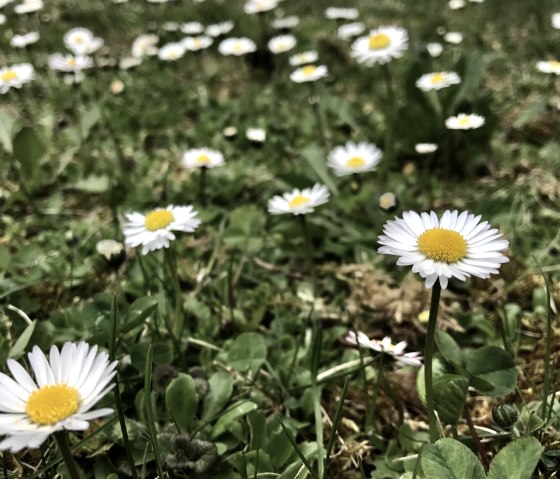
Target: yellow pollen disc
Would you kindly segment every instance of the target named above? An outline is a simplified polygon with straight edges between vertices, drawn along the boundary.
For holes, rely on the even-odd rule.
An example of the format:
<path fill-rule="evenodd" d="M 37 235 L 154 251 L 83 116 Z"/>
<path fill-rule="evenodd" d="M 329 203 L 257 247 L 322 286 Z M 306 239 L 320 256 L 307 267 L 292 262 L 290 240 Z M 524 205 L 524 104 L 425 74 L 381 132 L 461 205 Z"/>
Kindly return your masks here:
<path fill-rule="evenodd" d="M 444 73 L 438 72 L 439 73 L 435 73 L 432 75 L 430 80 L 432 84 L 436 84 L 441 83 L 446 80 L 446 76 Z"/>
<path fill-rule="evenodd" d="M 346 161 L 346 166 L 350 168 L 358 168 L 364 166 L 365 162 L 364 158 L 358 157 L 357 156 L 351 158 Z"/>
<path fill-rule="evenodd" d="M 13 80 L 18 78 L 18 77 L 17 73 L 13 70 L 9 70 L 2 73 L 1 78 L 1 80 L 5 82 Z"/>
<path fill-rule="evenodd" d="M 552 60 L 553 61 L 549 61 L 548 63 L 550 67 L 555 69 L 560 68 L 560 61 Z"/>
<path fill-rule="evenodd" d="M 193 44 L 195 48 L 200 48 L 202 44 L 202 42 L 200 38 L 199 37 L 195 37 L 194 39 L 193 37 Z"/>
<path fill-rule="evenodd" d="M 383 33 L 374 34 L 369 36 L 369 49 L 376 50 L 386 48 L 390 45 L 391 41 L 388 35 Z"/>
<path fill-rule="evenodd" d="M 288 204 L 290 208 L 296 208 L 304 205 L 310 201 L 311 200 L 307 197 L 302 195 L 296 195 Z"/>
<path fill-rule="evenodd" d="M 302 72 L 304 76 L 309 76 L 313 74 L 314 74 L 317 69 L 318 68 L 312 65 L 309 65 L 302 68 Z"/>
<path fill-rule="evenodd" d="M 240 43 L 236 43 L 233 47 L 233 51 L 240 53 L 242 53 L 244 50 L 243 45 Z"/>
<path fill-rule="evenodd" d="M 26 404 L 26 412 L 33 423 L 46 425 L 52 425 L 74 414 L 78 409 L 80 400 L 78 390 L 63 384 L 51 385 L 44 386 L 38 390 L 31 393 Z"/>
<path fill-rule="evenodd" d="M 466 241 L 461 234 L 453 230 L 441 228 L 434 228 L 424 232 L 418 239 L 418 247 L 421 253 L 431 260 L 439 262 L 452 263 L 456 262 L 462 259 L 466 256 L 468 246 Z"/>
<path fill-rule="evenodd" d="M 76 59 L 73 57 L 71 57 L 67 59 L 66 62 L 67 65 L 72 67 L 76 65 Z"/>
<path fill-rule="evenodd" d="M 468 117 L 462 117 L 458 120 L 458 124 L 461 126 L 469 126 L 471 122 L 470 118 Z"/>
<path fill-rule="evenodd" d="M 80 35 L 78 35 L 74 37 L 74 39 L 75 43 L 79 44 L 83 44 L 85 41 L 85 39 Z"/>
<path fill-rule="evenodd" d="M 195 160 L 197 164 L 202 165 L 208 165 L 211 161 L 209 157 L 207 155 L 203 154 L 199 156 Z"/>
<path fill-rule="evenodd" d="M 149 212 L 145 217 L 145 227 L 150 231 L 154 231 L 165 228 L 174 221 L 174 217 L 171 211 L 161 209 Z"/>

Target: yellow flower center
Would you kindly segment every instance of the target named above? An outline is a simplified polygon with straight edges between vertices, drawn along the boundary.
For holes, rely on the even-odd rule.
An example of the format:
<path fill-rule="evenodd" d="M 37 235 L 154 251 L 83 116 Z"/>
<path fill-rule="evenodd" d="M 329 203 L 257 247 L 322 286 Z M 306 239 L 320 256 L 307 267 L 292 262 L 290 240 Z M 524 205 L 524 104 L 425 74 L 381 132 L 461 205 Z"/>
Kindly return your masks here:
<path fill-rule="evenodd" d="M 78 409 L 80 400 L 78 390 L 64 384 L 44 386 L 38 390 L 31 393 L 26 404 L 26 412 L 33 423 L 45 425 L 52 425 L 74 414 Z"/>
<path fill-rule="evenodd" d="M 291 208 L 295 208 L 300 207 L 304 205 L 310 201 L 311 200 L 307 197 L 302 195 L 296 195 L 287 205 Z"/>
<path fill-rule="evenodd" d="M 391 41 L 388 35 L 383 33 L 374 34 L 369 36 L 369 50 L 376 50 L 386 48 L 390 45 Z"/>
<path fill-rule="evenodd" d="M 548 61 L 548 63 L 550 67 L 555 69 L 560 68 L 560 61 L 552 60 L 550 61 Z"/>
<path fill-rule="evenodd" d="M 204 166 L 209 164 L 211 161 L 209 157 L 207 155 L 203 154 L 201 155 L 199 155 L 195 160 L 197 164 L 202 165 Z"/>
<path fill-rule="evenodd" d="M 466 116 L 458 119 L 458 124 L 461 126 L 465 127 L 470 125 L 471 123 L 470 117 Z"/>
<path fill-rule="evenodd" d="M 356 156 L 351 158 L 346 161 L 346 166 L 350 168 L 358 168 L 364 166 L 365 162 L 365 160 L 361 157 Z"/>
<path fill-rule="evenodd" d="M 193 46 L 196 48 L 200 48 L 202 45 L 202 40 L 198 37 L 194 37 L 193 40 Z"/>
<path fill-rule="evenodd" d="M 430 81 L 433 84 L 437 84 L 441 83 L 445 80 L 447 76 L 443 73 L 441 72 L 437 72 L 432 75 Z"/>
<path fill-rule="evenodd" d="M 452 263 L 456 262 L 462 259 L 466 256 L 468 246 L 466 241 L 461 234 L 453 230 L 442 228 L 434 228 L 426 231 L 418 238 L 418 247 L 421 253 L 431 260 L 439 262 Z"/>
<path fill-rule="evenodd" d="M 150 231 L 154 231 L 165 228 L 174 221 L 174 217 L 171 211 L 162 209 L 149 212 L 145 217 L 145 227 Z"/>
<path fill-rule="evenodd" d="M 84 37 L 81 35 L 76 35 L 74 38 L 75 43 L 78 44 L 83 44 L 85 41 Z"/>
<path fill-rule="evenodd" d="M 240 42 L 236 42 L 233 47 L 233 51 L 238 52 L 236 53 L 241 53 L 244 51 L 243 44 Z"/>
<path fill-rule="evenodd" d="M 75 58 L 73 57 L 69 57 L 68 59 L 67 57 L 66 64 L 69 66 L 74 67 L 76 64 L 77 63 Z"/>
<path fill-rule="evenodd" d="M 17 79 L 18 77 L 17 73 L 13 70 L 8 70 L 3 73 L 2 72 L 1 79 L 2 81 L 6 82 Z"/>
<path fill-rule="evenodd" d="M 317 69 L 318 68 L 312 65 L 309 65 L 304 67 L 303 66 L 302 71 L 303 75 L 307 77 L 308 76 L 313 75 L 316 71 Z"/>

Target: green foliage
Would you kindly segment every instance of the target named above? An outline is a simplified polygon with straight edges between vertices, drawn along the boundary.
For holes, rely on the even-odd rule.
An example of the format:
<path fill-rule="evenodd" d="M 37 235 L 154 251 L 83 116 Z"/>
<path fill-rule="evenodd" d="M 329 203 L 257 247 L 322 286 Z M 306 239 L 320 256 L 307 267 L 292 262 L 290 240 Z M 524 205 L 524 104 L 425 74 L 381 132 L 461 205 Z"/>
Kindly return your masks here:
<path fill-rule="evenodd" d="M 424 446 L 421 452 L 421 462 L 422 470 L 426 477 L 432 479 L 484 479 L 486 476 L 483 468 L 476 456 L 468 447 L 453 439 L 440 439 L 434 444 L 429 444 Z"/>
<path fill-rule="evenodd" d="M 199 398 L 193 378 L 187 374 L 181 373 L 168 384 L 165 394 L 165 401 L 167 410 L 178 426 L 187 430 L 189 426 L 196 414 L 199 401 Z"/>

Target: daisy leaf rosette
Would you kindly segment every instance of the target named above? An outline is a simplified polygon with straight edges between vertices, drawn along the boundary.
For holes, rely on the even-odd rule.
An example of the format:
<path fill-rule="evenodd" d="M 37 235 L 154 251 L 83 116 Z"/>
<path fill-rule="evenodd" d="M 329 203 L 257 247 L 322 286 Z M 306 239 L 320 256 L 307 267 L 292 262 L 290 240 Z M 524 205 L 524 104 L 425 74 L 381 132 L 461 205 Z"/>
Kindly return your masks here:
<path fill-rule="evenodd" d="M 328 166 L 333 169 L 336 176 L 343 176 L 355 173 L 360 173 L 374 170 L 381 160 L 382 156 L 382 151 L 374 144 L 363 142 L 357 143 L 349 142 L 342 146 L 337 146 L 329 153 L 328 160 Z"/>
<path fill-rule="evenodd" d="M 344 341 L 354 346 L 358 346 L 380 353 L 385 353 L 391 356 L 401 365 L 410 365 L 420 367 L 422 364 L 421 352 L 405 352 L 407 345 L 407 341 L 402 341 L 398 343 L 394 344 L 390 337 L 385 337 L 381 340 L 374 339 L 370 339 L 364 332 L 360 331 L 356 332 L 350 330 L 344 338 Z"/>
<path fill-rule="evenodd" d="M 371 30 L 367 36 L 360 37 L 354 41 L 352 45 L 351 54 L 359 63 L 365 63 L 368 67 L 377 63 L 381 64 L 385 64 L 394 59 L 400 58 L 408 48 L 408 33 L 404 28 L 396 26 L 382 26 L 377 29 Z"/>
<path fill-rule="evenodd" d="M 89 421 L 112 414 L 113 410 L 109 408 L 91 410 L 114 386 L 111 382 L 116 373 L 116 361 L 110 363 L 108 353 L 98 351 L 97 346 L 91 346 L 84 342 L 78 344 L 69 342 L 64 344 L 60 351 L 55 345 L 50 348 L 49 360 L 36 345 L 28 355 L 29 362 L 35 379 L 15 360 L 9 359 L 7 365 L 12 377 L 0 372 L 0 434 L 6 436 L 0 443 L 0 450 L 9 450 L 15 453 L 25 448 L 38 448 L 52 433 L 62 430 L 82 431 L 88 429 Z"/>
<path fill-rule="evenodd" d="M 315 207 L 319 206 L 326 203 L 330 197 L 330 193 L 325 185 L 317 183 L 311 188 L 306 188 L 302 190 L 296 189 L 281 196 L 277 195 L 272 198 L 268 203 L 268 212 L 273 215 L 286 214 L 300 215 L 313 212 Z"/>
<path fill-rule="evenodd" d="M 452 212 L 448 210 L 439 218 L 434 211 L 419 214 L 413 211 L 403 212 L 403 218 L 396 218 L 385 223 L 382 234 L 377 240 L 382 246 L 378 249 L 378 253 L 398 256 L 397 265 L 402 266 L 412 265 L 412 271 L 425 278 L 425 286 L 430 289 L 438 279 L 442 288 L 446 288 L 450 278 L 454 277 L 464 282 L 470 276 L 489 278 L 491 274 L 497 274 L 501 265 L 510 260 L 500 252 L 508 248 L 509 244 L 507 240 L 500 239 L 502 235 L 486 221 L 481 222 L 481 217 L 465 211 L 459 214 L 456 210 Z"/>

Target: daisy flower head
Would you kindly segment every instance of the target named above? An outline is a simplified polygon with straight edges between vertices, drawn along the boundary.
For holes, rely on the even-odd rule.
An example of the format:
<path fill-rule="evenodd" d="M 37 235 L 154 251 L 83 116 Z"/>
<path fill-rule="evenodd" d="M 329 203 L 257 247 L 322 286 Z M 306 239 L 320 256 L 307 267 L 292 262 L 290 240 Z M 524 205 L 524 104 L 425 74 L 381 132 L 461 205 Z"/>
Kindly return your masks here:
<path fill-rule="evenodd" d="M 429 154 L 433 153 L 438 150 L 438 145 L 434 143 L 419 143 L 415 144 L 415 149 L 416 153 L 421 154 Z"/>
<path fill-rule="evenodd" d="M 537 62 L 536 67 L 537 70 L 543 73 L 552 73 L 558 75 L 560 75 L 560 61 L 555 60 L 551 60 L 549 61 L 541 61 Z"/>
<path fill-rule="evenodd" d="M 325 77 L 328 75 L 328 68 L 324 65 L 314 66 L 316 65 L 307 65 L 297 69 L 290 74 L 290 79 L 296 83 L 313 82 Z"/>
<path fill-rule="evenodd" d="M 355 22 L 351 23 L 345 24 L 339 26 L 337 30 L 337 35 L 339 38 L 347 40 L 351 38 L 362 34 L 365 30 L 365 24 L 361 22 Z"/>
<path fill-rule="evenodd" d="M 404 28 L 396 26 L 383 26 L 370 31 L 369 35 L 360 37 L 353 42 L 351 55 L 360 63 L 365 63 L 368 67 L 377 63 L 381 64 L 385 64 L 396 58 L 400 58 L 408 48 L 408 33 Z"/>
<path fill-rule="evenodd" d="M 188 36 L 183 38 L 182 42 L 187 51 L 197 51 L 205 49 L 212 45 L 213 39 L 207 36 L 198 36 L 194 37 Z"/>
<path fill-rule="evenodd" d="M 444 40 L 449 43 L 454 44 L 458 44 L 462 43 L 463 39 L 463 35 L 459 32 L 448 32 L 444 34 Z"/>
<path fill-rule="evenodd" d="M 20 64 L 15 64 L 8 67 L 0 68 L 0 94 L 6 93 L 11 88 L 21 89 L 22 85 L 31 81 L 35 78 L 35 71 L 32 65 L 28 63 L 22 63 Z"/>
<path fill-rule="evenodd" d="M 159 40 L 158 36 L 154 34 L 141 34 L 133 41 L 131 50 L 132 56 L 136 58 L 140 58 L 146 56 L 152 56 L 158 54 L 158 49 L 157 45 Z"/>
<path fill-rule="evenodd" d="M 274 37 L 269 40 L 268 45 L 269 50 L 274 54 L 278 54 L 286 52 L 294 48 L 297 42 L 296 38 L 292 35 L 288 34 L 286 35 L 279 35 Z"/>
<path fill-rule="evenodd" d="M 451 116 L 445 120 L 445 124 L 448 129 L 460 129 L 465 130 L 478 128 L 484 125 L 485 121 L 484 117 L 476 114 L 470 114 L 460 113 L 456 116 Z"/>
<path fill-rule="evenodd" d="M 295 66 L 299 66 L 316 62 L 319 57 L 317 51 L 312 50 L 300 53 L 291 56 L 289 60 L 290 65 Z"/>
<path fill-rule="evenodd" d="M 171 241 L 175 240 L 175 235 L 172 231 L 178 231 L 190 233 L 194 232 L 201 222 L 197 217 L 197 213 L 192 206 L 176 206 L 170 205 L 165 208 L 155 209 L 145 214 L 134 212 L 126 214 L 126 221 L 124 228 L 125 244 L 134 248 L 138 246 L 142 246 L 142 255 L 146 255 L 151 251 L 169 247 Z"/>
<path fill-rule="evenodd" d="M 439 90 L 448 87 L 452 85 L 459 84 L 461 80 L 458 74 L 454 72 L 446 72 L 442 71 L 422 75 L 416 82 L 416 86 L 423 91 L 427 92 L 434 90 Z"/>
<path fill-rule="evenodd" d="M 5 24 L 7 19 L 5 15 L 0 13 L 0 25 L 1 25 Z"/>
<path fill-rule="evenodd" d="M 426 45 L 426 48 L 428 52 L 431 57 L 438 57 L 442 54 L 443 50 L 443 47 L 441 43 L 435 42 L 431 42 Z"/>
<path fill-rule="evenodd" d="M 186 22 L 181 24 L 180 28 L 181 32 L 186 34 L 187 35 L 198 35 L 204 32 L 204 26 L 199 22 Z"/>
<path fill-rule="evenodd" d="M 32 13 L 38 11 L 42 9 L 44 5 L 42 0 L 25 0 L 19 4 L 14 7 L 14 13 L 22 15 L 20 14 Z"/>
<path fill-rule="evenodd" d="M 24 48 L 31 44 L 36 43 L 40 37 L 38 32 L 31 32 L 19 35 L 17 34 L 12 37 L 10 41 L 10 46 L 17 48 Z"/>
<path fill-rule="evenodd" d="M 556 29 L 560 29 L 560 12 L 558 12 L 551 15 L 551 23 L 552 27 Z"/>
<path fill-rule="evenodd" d="M 244 5 L 244 9 L 245 13 L 250 14 L 263 13 L 272 10 L 278 6 L 278 0 L 247 0 Z"/>
<path fill-rule="evenodd" d="M 57 71 L 77 73 L 83 71 L 81 70 L 92 68 L 94 65 L 92 58 L 88 56 L 83 56 L 65 55 L 58 53 L 49 56 L 48 63 L 50 68 Z"/>
<path fill-rule="evenodd" d="M 302 190 L 296 188 L 291 192 L 286 193 L 281 196 L 277 195 L 268 201 L 268 212 L 273 215 L 284 214 L 289 214 L 298 215 L 307 214 L 313 212 L 315 207 L 327 203 L 330 196 L 328 189 L 322 184 L 317 183 L 311 188 L 306 188 Z"/>
<path fill-rule="evenodd" d="M 293 15 L 294 16 L 290 16 L 277 18 L 271 21 L 271 24 L 274 29 L 281 30 L 286 30 L 294 28 L 299 25 L 301 19 L 297 16 Z"/>
<path fill-rule="evenodd" d="M 175 61 L 181 58 L 185 53 L 186 49 L 182 42 L 171 42 L 161 47 L 158 52 L 158 56 L 160 60 L 167 61 Z"/>
<path fill-rule="evenodd" d="M 353 331 L 349 331 L 343 340 L 352 345 L 368 349 L 380 353 L 384 353 L 393 357 L 398 364 L 403 365 L 410 365 L 418 367 L 422 367 L 422 358 L 420 352 L 405 352 L 407 345 L 407 341 L 402 341 L 394 345 L 390 337 L 384 337 L 383 340 L 369 339 L 365 333 L 358 331 L 357 334 Z"/>
<path fill-rule="evenodd" d="M 95 37 L 91 31 L 85 28 L 77 27 L 70 30 L 65 34 L 63 39 L 65 46 L 77 56 L 84 55 L 88 55 L 93 53 L 103 46 L 104 42 L 100 37 Z"/>
<path fill-rule="evenodd" d="M 324 12 L 326 19 L 343 20 L 353 20 L 358 18 L 359 14 L 358 9 L 354 8 L 348 8 L 328 7 Z"/>
<path fill-rule="evenodd" d="M 28 355 L 29 362 L 35 379 L 15 360 L 8 359 L 7 365 L 12 377 L 0 372 L 0 382 L 2 386 L 0 406 L 0 435 L 6 436 L 0 443 L 0 450 L 9 450 L 14 453 L 26 448 L 38 448 L 52 433 L 63 430 L 84 431 L 90 426 L 88 421 L 112 414 L 113 410 L 108 407 L 91 411 L 93 406 L 107 394 L 115 385 L 110 382 L 116 373 L 116 361 L 109 363 L 109 355 L 104 352 L 98 353 L 98 348 L 83 342 L 78 344 L 67 341 L 60 350 L 55 346 L 51 346 L 49 359 L 36 345 Z"/>
<path fill-rule="evenodd" d="M 455 10 L 461 9 L 465 7 L 467 5 L 466 4 L 465 0 L 449 0 L 448 5 L 450 9 Z"/>
<path fill-rule="evenodd" d="M 336 176 L 343 176 L 355 173 L 360 173 L 374 170 L 382 157 L 382 151 L 376 145 L 365 142 L 355 143 L 349 142 L 342 146 L 337 146 L 328 154 L 328 166 L 333 168 Z"/>
<path fill-rule="evenodd" d="M 234 26 L 234 22 L 230 21 L 226 21 L 220 23 L 207 26 L 205 32 L 207 36 L 214 37 L 218 37 L 228 33 L 232 30 Z"/>
<path fill-rule="evenodd" d="M 266 139 L 266 130 L 262 128 L 248 128 L 246 131 L 246 138 L 253 142 L 258 143 L 264 143 Z"/>
<path fill-rule="evenodd" d="M 251 39 L 244 37 L 239 38 L 229 38 L 224 40 L 219 44 L 218 49 L 221 54 L 227 56 L 231 55 L 238 56 L 244 55 L 250 53 L 255 52 L 257 48 L 255 43 Z"/>
<path fill-rule="evenodd" d="M 180 165 L 185 168 L 213 168 L 221 166 L 225 163 L 224 157 L 222 153 L 208 148 L 197 148 L 191 149 L 183 153 Z"/>
<path fill-rule="evenodd" d="M 396 218 L 385 223 L 383 232 L 378 241 L 382 246 L 378 249 L 378 253 L 399 256 L 397 263 L 398 266 L 412 265 L 412 271 L 426 279 L 425 286 L 430 289 L 438 279 L 443 289 L 447 287 L 449 278 L 454 277 L 464 282 L 470 275 L 486 279 L 492 274 L 497 274 L 501 264 L 510 260 L 500 252 L 509 247 L 508 241 L 500 239 L 501 233 L 491 227 L 487 221 L 481 222 L 481 217 L 465 211 L 460 214 L 456 211 L 445 211 L 440 219 L 435 212 L 417 214 L 413 211 L 403 212 L 403 218 Z"/>

